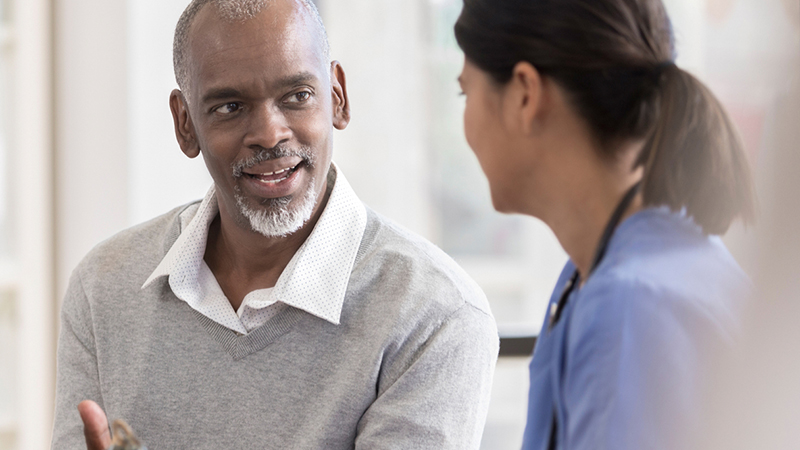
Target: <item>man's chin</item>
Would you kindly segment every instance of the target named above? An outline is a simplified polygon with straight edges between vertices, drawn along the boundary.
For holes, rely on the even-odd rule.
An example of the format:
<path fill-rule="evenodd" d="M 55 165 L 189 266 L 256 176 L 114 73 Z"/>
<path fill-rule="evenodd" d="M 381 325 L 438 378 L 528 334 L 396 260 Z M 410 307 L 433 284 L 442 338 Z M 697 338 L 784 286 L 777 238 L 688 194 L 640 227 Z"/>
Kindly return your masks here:
<path fill-rule="evenodd" d="M 261 220 L 260 218 L 248 217 L 248 219 L 251 230 L 267 238 L 282 238 L 293 234 L 305 226 L 306 221 L 298 220 L 287 222 L 276 223 L 269 220 Z"/>
<path fill-rule="evenodd" d="M 247 221 L 252 230 L 266 237 L 273 238 L 285 237 L 298 231 L 309 221 L 313 213 L 317 198 L 316 194 L 313 189 L 309 189 L 304 197 L 300 199 L 298 203 L 294 204 L 292 197 L 282 197 L 270 199 L 264 199 L 256 206 L 251 206 L 247 199 L 241 196 L 236 197 L 237 205 L 240 213 Z"/>

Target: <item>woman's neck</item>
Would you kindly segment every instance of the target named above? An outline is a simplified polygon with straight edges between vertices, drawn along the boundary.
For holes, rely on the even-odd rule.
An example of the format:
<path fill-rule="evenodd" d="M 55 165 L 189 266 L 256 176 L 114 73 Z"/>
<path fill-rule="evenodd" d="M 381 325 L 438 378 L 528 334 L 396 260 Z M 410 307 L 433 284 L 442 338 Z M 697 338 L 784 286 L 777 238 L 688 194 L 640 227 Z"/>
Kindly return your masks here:
<path fill-rule="evenodd" d="M 612 167 L 604 164 L 587 164 L 573 165 L 576 170 L 563 180 L 555 194 L 551 197 L 548 205 L 542 205 L 540 218 L 549 225 L 584 281 L 592 269 L 592 264 L 603 234 L 612 216 L 622 200 L 632 187 L 642 179 L 642 169 L 631 171 L 633 161 L 624 158 Z M 621 214 L 620 223 L 643 207 L 642 196 L 639 192 Z"/>
<path fill-rule="evenodd" d="M 633 186 L 635 182 L 626 189 L 618 192 L 617 195 L 597 196 L 593 198 L 586 198 L 583 202 L 572 205 L 576 208 L 565 208 L 553 217 L 549 224 L 584 281 L 592 269 L 592 265 L 605 230 L 615 210 L 628 190 Z M 642 194 L 637 194 L 622 214 L 620 223 L 630 216 L 642 209 Z"/>

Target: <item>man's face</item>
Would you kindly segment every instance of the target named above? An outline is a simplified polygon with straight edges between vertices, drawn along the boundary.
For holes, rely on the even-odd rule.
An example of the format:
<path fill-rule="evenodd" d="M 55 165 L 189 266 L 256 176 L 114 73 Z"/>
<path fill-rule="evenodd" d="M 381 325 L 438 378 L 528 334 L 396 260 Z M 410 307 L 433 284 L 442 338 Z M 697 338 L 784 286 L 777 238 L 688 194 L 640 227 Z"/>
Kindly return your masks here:
<path fill-rule="evenodd" d="M 287 235 L 299 229 L 315 212 L 324 194 L 331 158 L 333 126 L 345 128 L 348 118 L 343 72 L 338 64 L 329 65 L 311 14 L 295 1 L 286 0 L 275 2 L 252 19 L 231 22 L 221 19 L 213 5 L 205 6 L 194 20 L 189 43 L 189 106 L 174 92 L 171 102 L 179 140 L 183 151 L 192 157 L 202 152 L 206 165 L 216 184 L 220 213 L 233 219 L 237 224 L 269 236 Z"/>

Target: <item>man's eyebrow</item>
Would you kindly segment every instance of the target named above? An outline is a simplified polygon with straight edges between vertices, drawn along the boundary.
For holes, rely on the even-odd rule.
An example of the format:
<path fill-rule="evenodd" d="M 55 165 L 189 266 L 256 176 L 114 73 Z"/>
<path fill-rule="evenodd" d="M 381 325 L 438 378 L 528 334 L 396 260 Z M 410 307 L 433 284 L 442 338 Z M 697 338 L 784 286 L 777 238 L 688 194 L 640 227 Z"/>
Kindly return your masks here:
<path fill-rule="evenodd" d="M 242 97 L 243 93 L 236 89 L 232 88 L 214 88 L 207 92 L 202 98 L 202 103 L 208 103 L 225 99 Z M 293 86 L 316 80 L 318 77 L 311 72 L 306 71 L 279 79 L 276 83 L 277 87 Z"/>
<path fill-rule="evenodd" d="M 283 86 L 296 85 L 309 82 L 317 79 L 317 76 L 310 72 L 307 71 L 296 74 L 288 76 L 279 80 L 276 84 L 279 86 Z"/>
<path fill-rule="evenodd" d="M 241 92 L 235 89 L 231 88 L 218 88 L 209 90 L 202 98 L 202 103 L 207 103 L 220 100 L 236 97 L 241 97 Z"/>

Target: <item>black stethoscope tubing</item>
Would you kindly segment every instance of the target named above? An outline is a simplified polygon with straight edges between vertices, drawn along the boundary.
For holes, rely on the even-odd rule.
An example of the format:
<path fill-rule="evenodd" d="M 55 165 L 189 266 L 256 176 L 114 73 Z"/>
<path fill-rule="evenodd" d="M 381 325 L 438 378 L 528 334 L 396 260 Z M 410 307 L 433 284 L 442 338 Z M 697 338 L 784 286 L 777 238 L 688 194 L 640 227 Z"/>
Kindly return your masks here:
<path fill-rule="evenodd" d="M 617 206 L 608 223 L 600 240 L 590 269 L 586 276 L 587 279 L 594 270 L 601 262 L 607 250 L 610 241 L 624 214 L 640 189 L 641 182 L 637 182 L 634 186 L 631 187 Z M 580 284 L 580 275 L 577 268 L 563 290 L 555 309 L 550 316 L 548 330 L 549 331 L 557 324 L 567 303 L 570 296 L 576 285 Z M 557 446 L 558 422 L 557 413 L 554 407 L 552 424 L 548 449 L 551 450 L 556 450 Z"/>
<path fill-rule="evenodd" d="M 605 255 L 610 241 L 624 214 L 639 191 L 642 183 L 638 182 L 631 187 L 617 206 L 608 223 L 600 240 L 590 269 L 586 276 L 587 280 L 589 276 L 601 262 Z M 557 324 L 561 317 L 562 313 L 575 286 L 580 284 L 580 275 L 577 267 L 570 279 L 567 283 L 556 305 L 555 309 L 551 311 L 549 322 L 548 330 L 550 330 Z"/>

